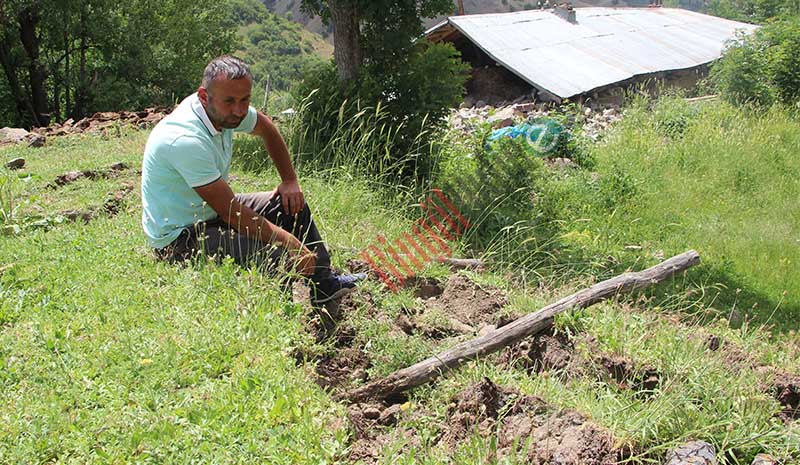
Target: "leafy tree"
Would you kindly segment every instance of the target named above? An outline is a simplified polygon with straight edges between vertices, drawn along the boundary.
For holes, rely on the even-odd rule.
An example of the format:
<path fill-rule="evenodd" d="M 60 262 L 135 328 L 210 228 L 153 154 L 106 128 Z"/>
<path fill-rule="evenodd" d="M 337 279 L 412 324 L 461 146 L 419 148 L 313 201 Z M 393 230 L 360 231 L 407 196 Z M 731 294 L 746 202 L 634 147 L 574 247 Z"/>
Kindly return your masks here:
<path fill-rule="evenodd" d="M 770 19 L 781 17 L 796 16 L 800 15 L 800 0 L 709 0 L 706 5 L 706 10 L 709 14 L 730 19 L 755 23 L 763 23 Z"/>
<path fill-rule="evenodd" d="M 710 77 L 724 97 L 729 100 L 740 103 L 745 102 L 767 105 L 777 102 L 796 106 L 800 100 L 800 19 L 773 22 L 761 28 L 750 36 L 740 36 L 729 47 L 724 55 L 712 68 Z"/>
<path fill-rule="evenodd" d="M 79 118 L 98 110 L 136 109 L 153 104 L 168 104 L 194 88 L 207 60 L 233 48 L 234 33 L 229 15 L 219 15 L 219 7 L 228 3 L 211 4 L 186 0 L 131 0 L 124 2 L 107 0 L 0 0 L 0 61 L 5 79 L 2 88 L 12 99 L 0 103 L 0 114 L 13 115 L 13 124 L 28 126 L 46 125 L 50 119 Z"/>
<path fill-rule="evenodd" d="M 381 109 L 366 130 L 391 135 L 371 156 L 376 159 L 385 160 L 405 177 L 428 177 L 433 167 L 430 148 L 443 124 L 445 113 L 463 97 L 468 67 L 460 60 L 458 52 L 450 45 L 432 44 L 419 39 L 423 33 L 422 18 L 453 12 L 453 3 L 448 0 L 303 0 L 302 6 L 308 14 L 321 14 L 323 20 L 332 24 L 334 31 L 334 62 L 307 74 L 303 84 L 295 90 L 296 97 L 302 98 L 313 93 L 313 98 L 305 104 L 304 116 L 307 127 L 314 131 L 322 148 L 337 135 L 340 121 L 350 121 L 368 107 Z M 387 166 L 383 163 L 371 166 Z"/>
<path fill-rule="evenodd" d="M 412 42 L 423 33 L 422 19 L 452 12 L 453 5 L 451 0 L 302 0 L 302 6 L 307 13 L 320 15 L 324 21 L 332 23 L 334 30 L 334 53 L 340 80 L 344 81 L 357 77 L 362 65 L 367 61 L 379 66 L 389 64 L 398 67 L 404 64 L 402 59 Z"/>

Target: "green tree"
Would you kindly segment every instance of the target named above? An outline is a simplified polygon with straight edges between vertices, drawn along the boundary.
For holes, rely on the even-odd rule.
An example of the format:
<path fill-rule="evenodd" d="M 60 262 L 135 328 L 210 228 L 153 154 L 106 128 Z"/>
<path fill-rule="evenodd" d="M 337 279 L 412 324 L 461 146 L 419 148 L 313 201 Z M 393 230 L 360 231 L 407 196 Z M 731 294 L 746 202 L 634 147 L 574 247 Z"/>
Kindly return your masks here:
<path fill-rule="evenodd" d="M 365 61 L 380 65 L 389 64 L 394 67 L 403 66 L 404 51 L 409 49 L 412 42 L 423 34 L 422 18 L 432 17 L 453 12 L 452 0 L 303 0 L 302 5 L 306 12 L 320 15 L 324 21 L 332 24 L 334 29 L 334 54 L 340 80 L 344 81 L 356 78 Z"/>
<path fill-rule="evenodd" d="M 710 14 L 721 17 L 734 20 L 756 23 L 763 23 L 770 19 L 781 17 L 800 16 L 800 0 L 710 0 L 706 5 L 705 10 Z"/>
<path fill-rule="evenodd" d="M 764 106 L 777 102 L 790 105 L 797 105 L 800 100 L 800 18 L 769 23 L 749 36 L 741 36 L 729 46 L 724 55 L 711 69 L 710 77 L 723 96 L 730 101 L 741 103 L 745 102 L 758 104 Z"/>
<path fill-rule="evenodd" d="M 46 125 L 50 119 L 79 118 L 99 110 L 137 109 L 154 104 L 169 104 L 195 87 L 207 59 L 233 49 L 234 33 L 230 16 L 219 11 L 228 11 L 228 3 L 221 1 L 204 3 L 187 0 L 131 0 L 124 2 L 108 0 L 2 0 L 0 4 L 0 61 L 5 79 L 3 91 L 12 97 L 9 102 L 0 102 L 0 114 L 13 115 L 13 124 L 27 126 Z"/>

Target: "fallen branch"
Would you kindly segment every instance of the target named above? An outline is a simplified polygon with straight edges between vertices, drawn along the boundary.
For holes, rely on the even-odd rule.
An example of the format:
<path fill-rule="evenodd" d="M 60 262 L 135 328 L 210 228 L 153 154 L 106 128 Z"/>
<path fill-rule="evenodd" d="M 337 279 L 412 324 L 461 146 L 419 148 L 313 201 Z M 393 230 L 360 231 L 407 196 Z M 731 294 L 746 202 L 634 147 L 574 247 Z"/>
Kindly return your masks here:
<path fill-rule="evenodd" d="M 550 325 L 554 316 L 571 309 L 585 308 L 613 296 L 647 287 L 659 282 L 700 262 L 699 254 L 695 251 L 691 250 L 643 271 L 626 273 L 599 283 L 562 299 L 534 313 L 529 314 L 483 336 L 459 344 L 448 350 L 409 367 L 397 371 L 384 378 L 376 380 L 366 385 L 342 394 L 339 399 L 358 402 L 370 399 L 383 399 L 428 382 L 470 360 L 494 352 L 541 331 Z"/>

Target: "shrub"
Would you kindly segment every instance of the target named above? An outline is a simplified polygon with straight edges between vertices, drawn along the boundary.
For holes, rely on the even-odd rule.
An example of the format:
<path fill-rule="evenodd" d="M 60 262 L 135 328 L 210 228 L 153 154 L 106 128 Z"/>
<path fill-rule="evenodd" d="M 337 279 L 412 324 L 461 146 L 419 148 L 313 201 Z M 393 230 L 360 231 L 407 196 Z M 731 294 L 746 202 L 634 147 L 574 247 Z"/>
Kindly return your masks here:
<path fill-rule="evenodd" d="M 380 151 L 367 155 L 376 158 L 390 157 L 392 166 L 400 167 L 398 174 L 406 178 L 427 178 L 432 170 L 431 143 L 444 124 L 444 118 L 450 107 L 455 105 L 463 95 L 467 66 L 459 58 L 458 52 L 450 45 L 421 42 L 415 45 L 402 66 L 398 65 L 387 71 L 368 64 L 362 70 L 359 82 L 340 84 L 333 63 L 327 63 L 306 73 L 304 81 L 293 91 L 298 102 L 312 95 L 302 113 L 308 133 L 304 139 L 312 141 L 316 147 L 306 146 L 306 150 L 311 149 L 315 158 L 330 158 L 331 154 L 322 151 L 340 130 L 339 125 L 366 111 L 374 114 L 370 127 L 364 127 L 363 131 L 375 131 L 390 135 L 380 147 Z M 361 158 L 365 154 L 354 154 Z"/>
<path fill-rule="evenodd" d="M 729 45 L 724 55 L 712 68 L 710 77 L 720 93 L 728 100 L 735 103 L 752 103 L 763 106 L 779 103 L 795 105 L 800 97 L 800 20 L 794 19 L 774 22 L 765 26 L 749 36 L 740 35 Z"/>

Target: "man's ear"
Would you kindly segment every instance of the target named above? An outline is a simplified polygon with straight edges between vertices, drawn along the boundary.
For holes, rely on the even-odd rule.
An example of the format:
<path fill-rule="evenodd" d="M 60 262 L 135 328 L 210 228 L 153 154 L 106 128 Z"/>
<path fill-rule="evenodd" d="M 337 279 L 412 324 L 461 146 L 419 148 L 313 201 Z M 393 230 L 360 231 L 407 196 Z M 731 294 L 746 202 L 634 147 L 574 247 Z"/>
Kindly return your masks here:
<path fill-rule="evenodd" d="M 204 107 L 207 106 L 208 102 L 208 93 L 207 89 L 203 87 L 199 87 L 197 91 L 198 97 L 201 103 Z"/>

